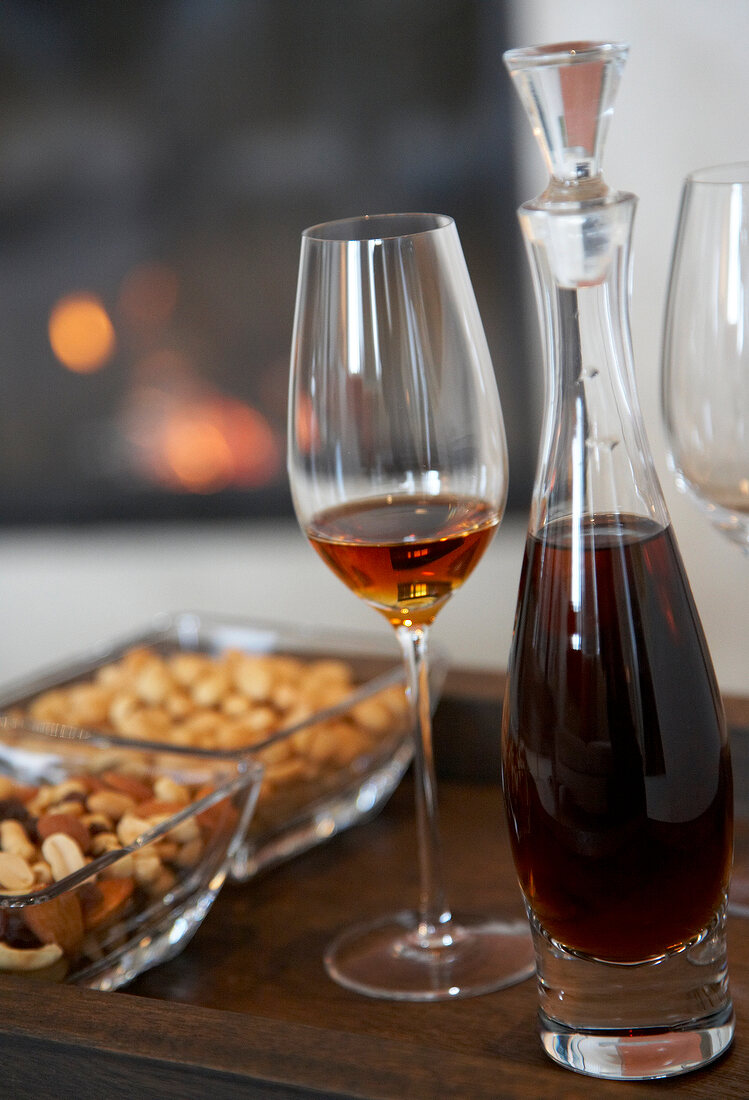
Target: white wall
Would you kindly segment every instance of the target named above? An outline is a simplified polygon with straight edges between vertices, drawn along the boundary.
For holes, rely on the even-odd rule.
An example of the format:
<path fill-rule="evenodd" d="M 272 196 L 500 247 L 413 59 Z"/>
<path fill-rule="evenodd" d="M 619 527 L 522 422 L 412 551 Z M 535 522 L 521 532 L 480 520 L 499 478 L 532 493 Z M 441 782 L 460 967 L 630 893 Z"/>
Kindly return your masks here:
<path fill-rule="evenodd" d="M 284 524 L 213 524 L 197 527 L 114 528 L 85 533 L 75 531 L 4 534 L 0 540 L 0 682 L 11 680 L 149 624 L 162 611 L 195 610 L 278 622 L 352 629 L 375 634 L 396 644 L 389 624 L 350 593 L 322 564 L 292 521 Z M 465 590 L 445 609 L 434 635 L 456 662 L 485 668 L 503 666 L 508 649 L 524 539 L 524 523 L 518 519 L 504 527 Z"/>
<path fill-rule="evenodd" d="M 654 454 L 724 691 L 749 691 L 749 563 L 676 493 L 666 467 L 659 413 L 658 381 L 661 316 L 681 179 L 692 167 L 749 158 L 749 78 L 745 59 L 749 34 L 749 0 L 518 0 L 511 44 L 517 45 L 581 38 L 625 39 L 632 47 L 610 133 L 605 166 L 609 182 L 641 196 L 635 235 L 635 265 L 632 322 L 640 395 Z M 385 636 L 390 629 L 326 572 L 292 523 L 281 525 L 212 524 L 206 527 L 86 532 L 13 532 L 0 534 L 0 681 L 6 681 L 144 623 L 160 611 L 188 608 L 375 631 Z M 484 667 L 503 667 L 508 649 L 524 538 L 523 519 L 506 522 L 482 564 L 436 625 L 434 635 L 457 662 Z M 543 172 L 526 121 L 517 113 L 523 174 L 519 200 L 536 194 L 543 184 Z"/>

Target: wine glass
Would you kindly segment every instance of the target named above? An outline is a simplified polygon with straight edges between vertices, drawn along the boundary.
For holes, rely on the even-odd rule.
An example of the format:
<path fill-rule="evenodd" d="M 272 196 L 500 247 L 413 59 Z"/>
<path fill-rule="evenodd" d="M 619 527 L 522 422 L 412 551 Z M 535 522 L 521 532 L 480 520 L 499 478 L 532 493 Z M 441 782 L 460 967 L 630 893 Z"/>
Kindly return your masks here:
<path fill-rule="evenodd" d="M 527 922 L 453 916 L 445 895 L 432 748 L 427 651 L 429 629 L 441 607 L 472 572 L 498 527 L 506 501 L 507 457 L 501 409 L 487 345 L 455 224 L 450 217 L 430 214 L 391 214 L 354 218 L 316 226 L 303 232 L 291 359 L 288 468 L 297 517 L 312 546 L 343 583 L 391 622 L 402 648 L 413 724 L 420 887 L 419 906 L 344 931 L 327 949 L 324 962 L 331 977 L 345 986 L 369 995 L 402 1000 L 429 1001 L 488 992 L 524 979 L 534 968 Z"/>
<path fill-rule="evenodd" d="M 690 173 L 683 185 L 666 306 L 662 371 L 662 405 L 668 443 L 668 457 L 678 488 L 690 496 L 718 529 L 749 554 L 749 162 L 707 168 Z M 749 835 L 739 827 L 735 832 L 735 868 L 730 891 L 730 911 L 749 916 Z"/>

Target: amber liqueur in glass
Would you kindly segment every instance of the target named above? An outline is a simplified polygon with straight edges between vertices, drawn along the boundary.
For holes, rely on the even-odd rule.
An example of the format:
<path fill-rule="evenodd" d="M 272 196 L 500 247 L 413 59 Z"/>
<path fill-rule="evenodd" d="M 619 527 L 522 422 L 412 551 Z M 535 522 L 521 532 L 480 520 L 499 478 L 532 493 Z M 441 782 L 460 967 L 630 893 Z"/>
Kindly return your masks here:
<path fill-rule="evenodd" d="M 719 696 L 701 628 L 671 529 L 642 518 L 597 514 L 579 528 L 559 520 L 529 536 L 522 574 L 503 728 L 504 777 L 512 844 L 522 889 L 535 916 L 547 935 L 570 951 L 613 962 L 633 962 L 662 955 L 700 933 L 720 905 L 729 877 L 732 806 L 730 765 Z"/>
<path fill-rule="evenodd" d="M 460 587 L 478 562 L 492 539 L 500 519 L 497 509 L 480 500 L 451 494 L 411 495 L 403 494 L 365 500 L 332 508 L 316 515 L 307 529 L 308 539 L 323 559 L 351 590 L 384 614 L 396 626 L 407 622 L 424 625 L 431 623 L 438 611 L 456 588 Z"/>

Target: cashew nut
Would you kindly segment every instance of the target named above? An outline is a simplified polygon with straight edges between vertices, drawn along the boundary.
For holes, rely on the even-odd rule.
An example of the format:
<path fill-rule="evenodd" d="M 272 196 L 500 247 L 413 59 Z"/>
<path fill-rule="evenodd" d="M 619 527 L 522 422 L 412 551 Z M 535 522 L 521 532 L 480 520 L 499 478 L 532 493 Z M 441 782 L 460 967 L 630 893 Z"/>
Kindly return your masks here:
<path fill-rule="evenodd" d="M 23 892 L 34 884 L 34 874 L 26 860 L 17 854 L 0 851 L 0 885 L 5 891 Z"/>
<path fill-rule="evenodd" d="M 55 963 L 63 956 L 63 949 L 56 943 L 46 944 L 37 948 L 13 948 L 0 941 L 0 971 L 22 971 L 37 970 Z"/>
<path fill-rule="evenodd" d="M 14 819 L 7 819 L 0 822 L 0 846 L 4 852 L 15 854 L 26 860 L 32 860 L 36 854 L 36 847 L 30 840 L 23 826 L 20 822 Z"/>

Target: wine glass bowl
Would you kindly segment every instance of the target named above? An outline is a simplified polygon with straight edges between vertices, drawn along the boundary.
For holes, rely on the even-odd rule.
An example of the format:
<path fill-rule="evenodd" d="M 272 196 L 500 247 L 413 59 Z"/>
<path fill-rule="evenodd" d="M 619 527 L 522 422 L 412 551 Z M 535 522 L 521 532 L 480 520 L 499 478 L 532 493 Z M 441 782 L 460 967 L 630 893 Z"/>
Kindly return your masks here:
<path fill-rule="evenodd" d="M 455 224 L 448 216 L 428 214 L 397 214 L 349 219 L 313 227 L 303 233 L 291 358 L 288 470 L 297 519 L 316 552 L 346 586 L 392 623 L 403 652 L 415 733 L 416 810 L 420 875 L 420 906 L 344 932 L 325 954 L 328 973 L 340 983 L 369 995 L 410 1000 L 434 1000 L 488 991 L 527 977 L 534 967 L 527 923 L 453 917 L 445 897 L 431 738 L 427 653 L 428 631 L 440 609 L 472 572 L 501 522 L 507 495 L 507 454 L 502 415 L 491 360 Z"/>
<path fill-rule="evenodd" d="M 664 333 L 662 402 L 670 465 L 678 488 L 689 495 L 717 528 L 747 552 L 749 548 L 749 282 L 749 163 L 714 167 L 691 173 L 684 182 L 669 284 Z"/>

